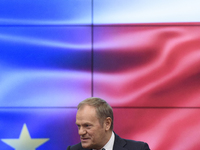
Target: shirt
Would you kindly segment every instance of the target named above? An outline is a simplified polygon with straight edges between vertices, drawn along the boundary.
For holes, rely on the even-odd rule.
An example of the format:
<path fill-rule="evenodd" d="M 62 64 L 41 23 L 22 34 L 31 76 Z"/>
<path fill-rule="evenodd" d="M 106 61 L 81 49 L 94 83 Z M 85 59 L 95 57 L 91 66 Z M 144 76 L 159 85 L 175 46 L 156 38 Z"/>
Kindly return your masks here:
<path fill-rule="evenodd" d="M 110 139 L 103 148 L 106 150 L 113 150 L 114 143 L 115 137 L 115 133 L 114 135 L 113 131 Z"/>
<path fill-rule="evenodd" d="M 101 150 L 103 149 L 108 150 L 113 150 L 114 143 L 115 137 L 115 135 L 112 131 L 112 134 L 110 140 L 105 144 Z M 93 150 L 95 150 L 94 148 Z"/>

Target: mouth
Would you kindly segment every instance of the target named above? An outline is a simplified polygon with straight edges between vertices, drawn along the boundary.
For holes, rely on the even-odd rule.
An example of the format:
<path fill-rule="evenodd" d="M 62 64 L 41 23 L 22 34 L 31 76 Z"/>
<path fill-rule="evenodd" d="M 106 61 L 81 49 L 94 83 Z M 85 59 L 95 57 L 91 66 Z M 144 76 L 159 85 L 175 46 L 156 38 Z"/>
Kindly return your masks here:
<path fill-rule="evenodd" d="M 89 140 L 89 138 L 81 138 L 81 142 L 85 142 Z"/>

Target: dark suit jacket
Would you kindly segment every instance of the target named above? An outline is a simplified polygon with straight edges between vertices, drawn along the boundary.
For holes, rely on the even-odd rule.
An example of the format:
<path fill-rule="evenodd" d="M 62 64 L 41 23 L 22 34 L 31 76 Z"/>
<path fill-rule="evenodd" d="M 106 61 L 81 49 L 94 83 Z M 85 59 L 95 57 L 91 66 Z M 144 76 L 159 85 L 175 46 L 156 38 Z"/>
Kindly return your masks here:
<path fill-rule="evenodd" d="M 113 150 L 150 150 L 148 144 L 143 142 L 131 140 L 128 140 L 120 138 L 116 133 L 115 135 L 115 139 L 114 143 Z M 77 144 L 72 146 L 68 146 L 67 150 L 88 150 L 90 149 L 86 149 L 82 148 L 81 143 L 79 143 Z"/>

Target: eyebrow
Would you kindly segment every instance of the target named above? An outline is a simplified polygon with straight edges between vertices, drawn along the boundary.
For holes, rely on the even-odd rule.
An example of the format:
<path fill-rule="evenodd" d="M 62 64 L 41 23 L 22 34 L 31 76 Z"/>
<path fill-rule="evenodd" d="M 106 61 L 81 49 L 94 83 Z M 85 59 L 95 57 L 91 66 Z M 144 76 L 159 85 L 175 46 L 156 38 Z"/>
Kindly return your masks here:
<path fill-rule="evenodd" d="M 88 124 L 91 125 L 93 123 L 87 122 L 80 124 L 77 123 L 77 122 L 74 124 L 79 125 L 84 125 Z"/>

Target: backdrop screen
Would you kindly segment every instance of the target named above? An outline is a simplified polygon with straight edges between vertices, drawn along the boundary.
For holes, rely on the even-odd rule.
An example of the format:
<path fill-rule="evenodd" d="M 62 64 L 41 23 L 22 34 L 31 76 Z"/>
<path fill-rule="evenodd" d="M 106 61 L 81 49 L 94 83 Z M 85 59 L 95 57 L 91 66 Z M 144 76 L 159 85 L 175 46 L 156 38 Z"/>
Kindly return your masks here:
<path fill-rule="evenodd" d="M 66 150 L 68 146 L 80 142 L 75 122 L 78 103 L 88 97 L 99 97 L 105 100 L 113 107 L 114 115 L 114 131 L 123 138 L 147 142 L 151 150 L 198 150 L 200 146 L 200 116 L 200 63 L 200 2 L 196 0 L 170 0 L 166 1 L 154 0 L 150 1 L 146 0 L 58 0 L 28 0 L 1 0 L 0 19 L 0 150 L 48 150 Z"/>

